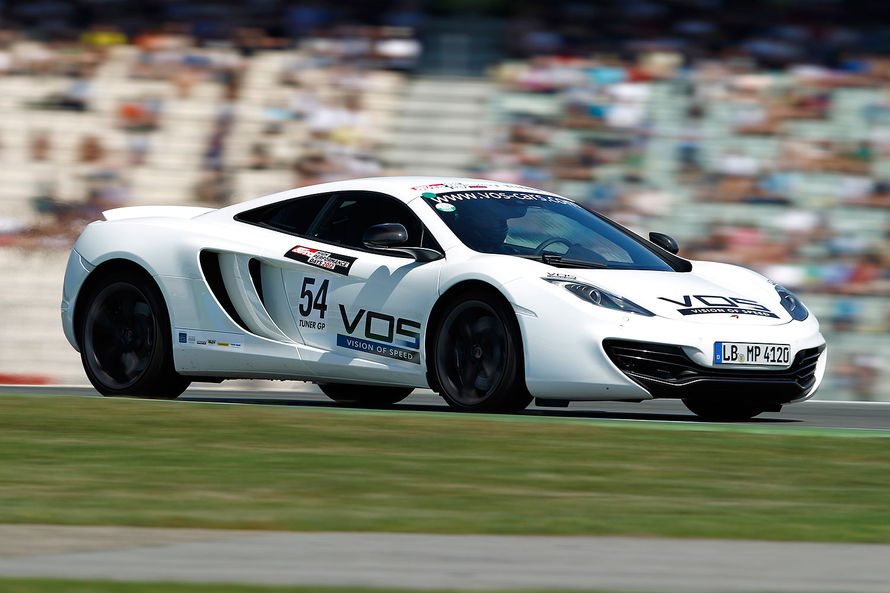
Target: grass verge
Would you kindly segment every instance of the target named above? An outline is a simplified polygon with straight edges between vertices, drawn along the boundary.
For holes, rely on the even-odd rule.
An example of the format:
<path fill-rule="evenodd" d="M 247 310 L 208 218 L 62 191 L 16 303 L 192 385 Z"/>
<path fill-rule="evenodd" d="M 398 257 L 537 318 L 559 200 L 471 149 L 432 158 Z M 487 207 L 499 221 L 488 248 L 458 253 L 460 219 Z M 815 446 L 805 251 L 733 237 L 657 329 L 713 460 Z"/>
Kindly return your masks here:
<path fill-rule="evenodd" d="M 835 438 L 825 436 L 669 429 L 646 424 L 432 413 L 374 412 L 278 406 L 229 406 L 118 399 L 0 396 L 0 523 L 37 523 L 339 531 L 593 535 L 635 535 L 890 543 L 890 485 L 888 440 L 870 436 Z"/>

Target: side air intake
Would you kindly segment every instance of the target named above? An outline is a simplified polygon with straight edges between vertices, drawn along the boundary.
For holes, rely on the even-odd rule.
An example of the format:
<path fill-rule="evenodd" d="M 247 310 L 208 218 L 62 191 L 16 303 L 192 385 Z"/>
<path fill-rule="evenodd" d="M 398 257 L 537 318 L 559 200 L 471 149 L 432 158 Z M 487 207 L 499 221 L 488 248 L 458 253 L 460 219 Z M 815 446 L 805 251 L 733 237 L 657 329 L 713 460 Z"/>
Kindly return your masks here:
<path fill-rule="evenodd" d="M 225 287 L 219 263 L 219 254 L 211 251 L 201 251 L 199 260 L 202 272 L 207 283 L 212 293 L 224 310 L 237 325 L 246 331 L 250 331 L 238 313 Z"/>
<path fill-rule="evenodd" d="M 253 334 L 277 341 L 292 342 L 290 338 L 281 330 L 265 308 L 264 300 L 262 264 L 259 260 L 241 254 L 222 252 L 203 251 L 201 255 L 201 266 L 211 291 L 235 323 L 245 330 Z"/>

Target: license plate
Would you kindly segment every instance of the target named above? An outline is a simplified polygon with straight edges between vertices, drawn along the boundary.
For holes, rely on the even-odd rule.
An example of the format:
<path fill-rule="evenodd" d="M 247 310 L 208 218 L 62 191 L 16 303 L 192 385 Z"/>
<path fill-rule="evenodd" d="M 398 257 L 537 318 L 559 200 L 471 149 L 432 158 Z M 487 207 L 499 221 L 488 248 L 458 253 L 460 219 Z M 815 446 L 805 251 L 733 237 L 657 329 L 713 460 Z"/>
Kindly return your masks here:
<path fill-rule="evenodd" d="M 716 342 L 714 348 L 714 364 L 721 364 L 781 366 L 786 367 L 790 364 L 790 345 L 781 344 L 722 342 Z"/>

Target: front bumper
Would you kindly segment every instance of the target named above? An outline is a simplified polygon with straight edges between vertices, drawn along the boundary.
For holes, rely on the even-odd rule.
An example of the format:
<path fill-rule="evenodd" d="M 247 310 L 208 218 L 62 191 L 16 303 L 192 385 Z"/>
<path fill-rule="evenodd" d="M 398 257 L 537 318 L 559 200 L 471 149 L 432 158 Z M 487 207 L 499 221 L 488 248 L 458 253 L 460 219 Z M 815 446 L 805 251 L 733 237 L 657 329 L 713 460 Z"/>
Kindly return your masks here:
<path fill-rule="evenodd" d="M 606 339 L 603 344 L 606 353 L 610 359 L 623 373 L 643 387 L 655 398 L 704 398 L 708 397 L 762 399 L 764 403 L 781 404 L 799 400 L 810 394 L 821 379 L 820 358 L 825 350 L 825 345 L 803 349 L 798 352 L 789 368 L 780 370 L 753 369 L 749 370 L 704 367 L 693 361 L 681 347 L 674 345 L 613 339 Z"/>
<path fill-rule="evenodd" d="M 827 352 L 818 322 L 812 315 L 806 320 L 768 326 L 733 323 L 691 324 L 685 321 L 627 314 L 585 304 L 572 295 L 557 306 L 533 304 L 516 310 L 523 337 L 527 388 L 535 397 L 574 400 L 643 400 L 661 397 L 752 397 L 768 396 L 775 401 L 791 402 L 811 398 L 822 379 Z M 784 369 L 772 367 L 726 367 L 713 363 L 713 351 L 715 342 L 781 343 L 790 345 L 792 358 L 797 362 Z M 680 356 L 679 368 L 667 373 L 645 366 L 633 367 L 610 355 L 608 345 L 623 342 L 664 345 Z M 797 377 L 797 370 L 806 376 Z M 747 376 L 749 381 L 737 381 Z"/>

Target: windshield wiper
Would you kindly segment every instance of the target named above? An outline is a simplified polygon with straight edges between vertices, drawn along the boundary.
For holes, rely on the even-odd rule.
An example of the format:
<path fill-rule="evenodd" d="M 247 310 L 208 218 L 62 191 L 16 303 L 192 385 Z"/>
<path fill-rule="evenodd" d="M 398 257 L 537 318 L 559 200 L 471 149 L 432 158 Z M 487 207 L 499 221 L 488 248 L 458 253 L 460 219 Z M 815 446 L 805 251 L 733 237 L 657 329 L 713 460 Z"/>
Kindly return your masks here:
<path fill-rule="evenodd" d="M 524 258 L 536 260 L 555 267 L 574 268 L 607 268 L 607 263 L 579 259 L 571 258 L 567 258 L 560 255 L 548 253 L 544 253 L 539 255 L 522 255 Z"/>

